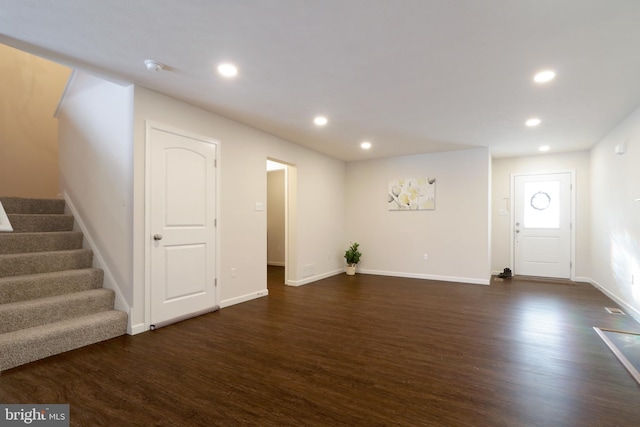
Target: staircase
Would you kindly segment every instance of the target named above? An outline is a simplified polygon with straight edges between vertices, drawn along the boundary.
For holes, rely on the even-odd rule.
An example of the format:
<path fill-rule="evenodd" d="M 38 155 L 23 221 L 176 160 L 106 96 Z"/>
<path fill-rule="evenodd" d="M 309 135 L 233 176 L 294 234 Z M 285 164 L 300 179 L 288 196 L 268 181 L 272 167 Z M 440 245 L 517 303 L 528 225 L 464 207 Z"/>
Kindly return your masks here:
<path fill-rule="evenodd" d="M 92 268 L 93 252 L 83 248 L 83 234 L 73 230 L 74 217 L 64 213 L 65 205 L 64 200 L 0 198 L 2 204 L 13 227 L 14 232 L 0 232 L 0 371 L 8 369 L 43 358 L 122 335 L 126 333 L 127 317 L 125 312 L 114 310 L 115 294 L 113 290 L 103 288 L 103 270 Z"/>

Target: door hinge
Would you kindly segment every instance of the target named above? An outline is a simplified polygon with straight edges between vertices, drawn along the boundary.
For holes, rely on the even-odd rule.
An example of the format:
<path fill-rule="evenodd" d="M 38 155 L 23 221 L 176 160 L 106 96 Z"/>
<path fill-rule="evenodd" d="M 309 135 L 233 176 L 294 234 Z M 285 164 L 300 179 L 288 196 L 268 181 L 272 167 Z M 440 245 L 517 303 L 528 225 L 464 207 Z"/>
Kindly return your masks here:
<path fill-rule="evenodd" d="M 218 278 L 214 279 L 214 286 L 217 287 L 217 279 Z"/>
<path fill-rule="evenodd" d="M 214 167 L 217 167 L 217 159 L 214 159 Z"/>
<path fill-rule="evenodd" d="M 214 227 L 217 227 L 217 219 L 214 219 Z"/>

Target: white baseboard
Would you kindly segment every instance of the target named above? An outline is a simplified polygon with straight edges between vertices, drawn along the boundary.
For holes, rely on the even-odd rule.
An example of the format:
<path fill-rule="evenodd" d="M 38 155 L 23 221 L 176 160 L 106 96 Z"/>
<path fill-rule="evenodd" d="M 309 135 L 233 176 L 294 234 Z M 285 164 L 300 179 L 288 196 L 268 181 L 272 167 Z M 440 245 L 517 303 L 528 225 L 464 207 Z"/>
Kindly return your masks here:
<path fill-rule="evenodd" d="M 581 277 L 580 280 L 576 277 L 576 281 L 580 281 L 586 282 L 590 284 L 603 293 L 623 308 L 625 312 L 629 315 L 635 320 L 640 323 L 640 312 L 628 304 L 605 288 L 596 281 L 590 278 L 586 277 Z"/>
<path fill-rule="evenodd" d="M 284 267 L 286 265 L 285 262 L 273 261 L 267 261 L 267 265 L 272 266 L 280 266 Z"/>
<path fill-rule="evenodd" d="M 131 320 L 128 322 L 127 329 L 127 334 L 130 335 L 134 335 L 139 334 L 148 330 L 144 323 L 140 323 L 133 325 Z M 135 318 L 133 313 L 134 309 L 132 307 L 129 311 L 129 319 L 134 319 Z"/>
<path fill-rule="evenodd" d="M 75 222 L 84 236 L 86 243 L 93 252 L 93 265 L 97 268 L 104 270 L 104 276 L 103 287 L 114 290 L 115 294 L 115 300 L 114 309 L 123 311 L 128 314 L 128 323 L 127 332 L 133 334 L 133 326 L 131 325 L 132 317 L 130 314 L 131 308 L 127 303 L 112 273 L 96 245 L 95 242 L 78 212 L 73 202 L 67 193 L 63 191 L 63 197 L 69 210 L 74 217 Z"/>
<path fill-rule="evenodd" d="M 268 295 L 268 288 L 263 290 L 259 291 L 233 298 L 221 301 L 220 304 L 220 308 L 223 308 L 238 304 L 259 298 L 264 297 Z"/>
<path fill-rule="evenodd" d="M 144 323 L 139 323 L 141 324 L 131 325 L 131 326 L 127 328 L 127 333 L 130 335 L 134 335 L 142 333 L 146 331 L 146 329 Z"/>
<path fill-rule="evenodd" d="M 397 272 L 363 269 L 359 269 L 358 272 L 365 274 L 400 277 L 407 278 L 411 278 L 431 280 L 463 283 L 467 284 L 490 285 L 490 278 L 486 279 L 468 278 L 464 277 L 444 276 L 424 274 L 414 273 Z"/>
<path fill-rule="evenodd" d="M 345 269 L 338 269 L 325 273 L 304 278 L 300 280 L 288 280 L 285 285 L 292 286 L 300 286 L 308 284 L 319 280 L 337 275 L 345 272 Z"/>

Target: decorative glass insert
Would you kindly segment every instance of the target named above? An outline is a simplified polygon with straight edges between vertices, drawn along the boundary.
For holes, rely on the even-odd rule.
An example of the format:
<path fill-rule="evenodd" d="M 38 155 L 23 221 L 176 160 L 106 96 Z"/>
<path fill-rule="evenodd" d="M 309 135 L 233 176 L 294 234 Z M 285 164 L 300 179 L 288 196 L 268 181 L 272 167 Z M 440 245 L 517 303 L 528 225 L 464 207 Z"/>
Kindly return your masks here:
<path fill-rule="evenodd" d="M 524 213 L 523 224 L 525 228 L 535 228 L 556 229 L 560 229 L 560 212 L 559 208 L 560 186 L 560 181 L 555 181 L 535 182 L 524 182 Z"/>

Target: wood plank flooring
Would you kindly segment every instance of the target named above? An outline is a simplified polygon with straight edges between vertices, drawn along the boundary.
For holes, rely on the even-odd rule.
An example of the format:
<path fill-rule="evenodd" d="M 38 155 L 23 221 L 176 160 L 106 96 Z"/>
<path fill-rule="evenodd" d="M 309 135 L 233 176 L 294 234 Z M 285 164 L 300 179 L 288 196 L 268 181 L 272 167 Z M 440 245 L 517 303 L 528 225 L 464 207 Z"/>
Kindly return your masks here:
<path fill-rule="evenodd" d="M 0 376 L 0 403 L 70 403 L 72 426 L 584 426 L 640 426 L 640 388 L 592 329 L 593 326 L 640 332 L 640 326 L 631 317 L 608 314 L 603 307 L 616 305 L 590 285 L 513 279 L 481 286 L 367 275 L 340 275 L 297 288 L 282 286 L 282 268 L 269 267 L 269 296 L 140 335 L 122 337 L 3 372 Z"/>

